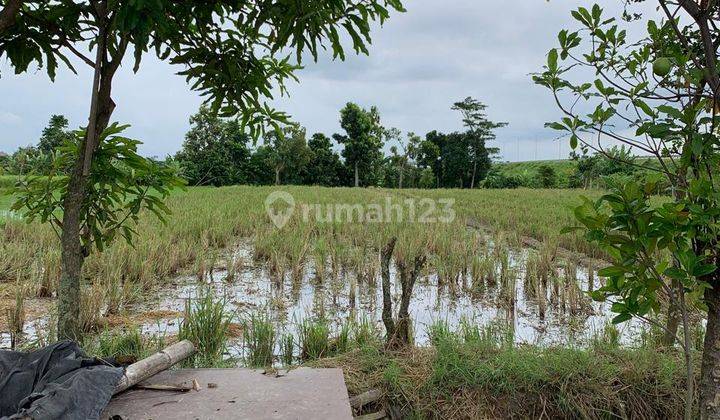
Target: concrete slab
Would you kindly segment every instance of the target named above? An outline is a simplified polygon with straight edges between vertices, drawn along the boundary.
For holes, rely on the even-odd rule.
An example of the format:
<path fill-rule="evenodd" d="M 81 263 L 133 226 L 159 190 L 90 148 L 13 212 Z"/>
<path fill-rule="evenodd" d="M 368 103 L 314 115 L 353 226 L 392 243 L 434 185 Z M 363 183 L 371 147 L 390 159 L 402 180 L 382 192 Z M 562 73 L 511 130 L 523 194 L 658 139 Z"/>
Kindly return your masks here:
<path fill-rule="evenodd" d="M 181 392 L 131 389 L 114 397 L 100 418 L 107 419 L 116 416 L 124 420 L 203 419 L 353 419 L 342 369 L 318 369 L 300 368 L 288 372 L 285 376 L 265 375 L 260 370 L 240 369 L 187 369 L 164 371 L 142 383 L 155 385 L 192 386 L 193 380 L 197 380 L 201 389 L 197 391 Z"/>

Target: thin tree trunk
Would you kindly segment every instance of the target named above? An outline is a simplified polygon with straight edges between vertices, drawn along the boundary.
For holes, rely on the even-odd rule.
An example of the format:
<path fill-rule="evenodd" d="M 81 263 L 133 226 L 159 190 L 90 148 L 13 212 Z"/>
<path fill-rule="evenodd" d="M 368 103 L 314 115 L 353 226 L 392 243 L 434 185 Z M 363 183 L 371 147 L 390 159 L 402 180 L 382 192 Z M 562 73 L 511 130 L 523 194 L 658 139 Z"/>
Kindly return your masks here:
<path fill-rule="evenodd" d="M 477 161 L 474 161 L 473 166 L 473 171 L 472 175 L 470 188 L 473 189 L 474 189 L 476 175 L 477 167 Z"/>
<path fill-rule="evenodd" d="M 83 265 L 87 250 L 82 249 L 81 232 L 83 201 L 87 193 L 87 184 L 89 177 L 89 166 L 92 159 L 93 145 L 97 143 L 100 86 L 102 77 L 102 67 L 105 55 L 105 31 L 101 29 L 98 39 L 91 98 L 90 115 L 83 145 L 81 146 L 68 183 L 68 190 L 63 203 L 63 223 L 61 239 L 61 267 L 62 271 L 58 291 L 58 339 L 67 339 L 76 340 L 80 338 L 81 330 L 79 323 L 81 291 L 80 279 Z"/>
<path fill-rule="evenodd" d="M 398 321 L 396 326 L 395 335 L 391 344 L 395 346 L 405 346 L 410 344 L 412 340 L 410 327 L 411 323 L 409 312 L 409 308 L 415 283 L 426 260 L 426 256 L 420 255 L 415 257 L 412 269 L 409 268 L 403 260 L 399 262 L 400 277 L 402 290 L 400 306 L 398 314 Z"/>
<path fill-rule="evenodd" d="M 275 170 L 275 185 L 280 185 L 280 169 L 276 167 Z"/>
<path fill-rule="evenodd" d="M 382 319 L 386 329 L 386 348 L 395 349 L 411 344 L 411 322 L 409 311 L 414 285 L 420 272 L 426 261 L 426 257 L 421 255 L 416 257 L 412 269 L 409 268 L 404 261 L 398 261 L 398 266 L 402 291 L 401 296 L 400 307 L 398 313 L 397 322 L 393 319 L 392 308 L 392 301 L 390 275 L 390 263 L 396 242 L 396 238 L 392 238 L 383 248 L 381 252 L 381 268 L 383 300 L 383 304 Z"/>
<path fill-rule="evenodd" d="M 403 188 L 403 175 L 404 169 L 403 171 L 403 166 L 400 166 L 399 169 L 399 177 L 398 188 L 401 189 Z"/>
<path fill-rule="evenodd" d="M 354 185 L 355 187 L 359 187 L 359 179 L 358 162 L 355 162 L 354 167 Z"/>
<path fill-rule="evenodd" d="M 80 278 L 85 256 L 82 247 L 80 236 L 81 214 L 83 197 L 85 196 L 87 179 L 82 174 L 83 154 L 82 151 L 77 160 L 68 184 L 68 191 L 64 200 L 63 228 L 61 238 L 61 266 L 62 272 L 58 289 L 58 339 L 68 339 L 75 340 L 79 338 L 81 332 L 79 324 L 80 306 Z"/>
<path fill-rule="evenodd" d="M 83 247 L 81 240 L 84 204 L 87 199 L 91 166 L 94 153 L 98 147 L 101 134 L 107 127 L 115 107 L 111 97 L 112 81 L 126 50 L 128 41 L 123 39 L 115 52 L 112 62 L 106 62 L 106 32 L 102 24 L 98 37 L 90 112 L 86 134 L 73 167 L 68 183 L 68 189 L 63 202 L 63 224 L 61 238 L 61 267 L 62 271 L 58 291 L 58 339 L 79 339 L 81 332 L 79 321 L 81 292 L 80 280 L 84 261 L 90 250 Z M 99 8 L 97 13 L 101 16 L 106 16 L 106 10 Z"/>
<path fill-rule="evenodd" d="M 396 329 L 392 314 L 392 301 L 390 275 L 390 264 L 397 238 L 392 238 L 383 248 L 381 252 L 381 271 L 382 283 L 383 303 L 382 318 L 386 331 L 387 338 L 394 337 Z"/>
<path fill-rule="evenodd" d="M 687 380 L 686 389 L 685 416 L 685 420 L 690 420 L 693 418 L 694 404 L 693 405 L 695 393 L 694 390 L 695 383 L 694 370 L 692 360 L 692 353 L 689 323 L 690 323 L 685 300 L 685 296 L 683 288 L 678 288 L 678 295 L 680 300 L 678 305 L 681 309 L 684 337 L 684 352 L 686 368 L 686 376 Z"/>
<path fill-rule="evenodd" d="M 707 322 L 702 359 L 700 386 L 700 402 L 701 418 L 706 419 L 720 419 L 720 290 L 715 283 L 711 283 L 716 287 L 706 289 L 705 294 L 705 302 L 708 307 Z"/>
<path fill-rule="evenodd" d="M 12 26 L 15 22 L 21 8 L 23 2 L 20 0 L 8 0 L 5 5 L 0 11 L 0 34 L 1 34 Z"/>

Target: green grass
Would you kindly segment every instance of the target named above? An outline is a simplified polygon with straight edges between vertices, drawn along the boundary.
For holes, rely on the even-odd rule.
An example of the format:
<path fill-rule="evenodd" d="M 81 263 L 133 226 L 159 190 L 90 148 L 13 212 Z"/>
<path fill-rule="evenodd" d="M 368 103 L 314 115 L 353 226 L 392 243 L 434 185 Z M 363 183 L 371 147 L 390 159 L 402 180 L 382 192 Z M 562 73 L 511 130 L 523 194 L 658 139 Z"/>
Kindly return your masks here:
<path fill-rule="evenodd" d="M 180 325 L 178 340 L 186 339 L 194 343 L 197 349 L 197 353 L 188 364 L 193 367 L 200 368 L 225 366 L 224 354 L 227 348 L 230 317 L 226 309 L 226 301 L 215 297 L 210 289 L 206 290 L 202 289 L 195 298 L 186 301 L 185 317 Z"/>
<path fill-rule="evenodd" d="M 549 160 L 537 161 L 515 162 L 497 163 L 492 167 L 507 177 L 517 177 L 532 180 L 537 179 L 539 167 L 545 165 L 554 169 L 557 179 L 557 186 L 560 188 L 567 188 L 570 176 L 575 172 L 576 162 L 572 160 L 567 159 L 565 160 Z"/>
<path fill-rule="evenodd" d="M 11 193 L 7 190 L 0 189 L 0 211 L 8 211 L 10 208 L 13 202 L 13 196 L 9 194 Z"/>
<path fill-rule="evenodd" d="M 129 364 L 147 357 L 163 349 L 166 345 L 165 337 L 161 335 L 143 336 L 139 327 L 132 327 L 115 330 L 108 330 L 86 340 L 83 344 L 85 351 L 94 356 L 104 358 L 113 358 L 117 362 L 123 364 Z"/>
<path fill-rule="evenodd" d="M 342 367 L 350 394 L 356 395 L 373 388 L 383 391 L 385 405 L 401 410 L 403 418 L 583 418 L 594 419 L 617 418 L 682 418 L 684 403 L 684 363 L 680 352 L 659 352 L 651 347 L 631 349 L 602 344 L 589 348 L 540 348 L 529 345 L 515 347 L 495 341 L 487 335 L 463 337 L 463 332 L 445 330 L 437 336 L 433 348 L 411 348 L 398 352 L 387 352 L 378 347 L 367 347 L 332 358 L 310 362 L 309 367 Z"/>
<path fill-rule="evenodd" d="M 14 185 L 15 181 L 15 177 L 7 176 L 0 176 L 0 212 L 9 210 L 10 207 L 13 201 L 13 197 L 10 193 L 11 189 Z"/>
<path fill-rule="evenodd" d="M 11 175 L 0 175 L 0 190 L 10 188 L 14 186 L 15 184 L 20 178 L 19 176 Z"/>
<path fill-rule="evenodd" d="M 300 320 L 298 327 L 299 332 L 298 337 L 298 344 L 300 348 L 300 358 L 305 361 L 309 360 L 313 360 L 329 356 L 330 350 L 330 329 L 328 323 L 323 320 L 316 321 L 308 319 Z M 348 341 L 344 340 L 345 344 Z M 347 338 L 346 334 L 344 337 Z"/>
<path fill-rule="evenodd" d="M 248 351 L 245 360 L 250 367 L 260 368 L 272 365 L 274 358 L 274 350 L 277 338 L 277 333 L 269 315 L 261 313 L 251 313 L 243 324 L 244 336 L 244 348 Z M 287 365 L 292 363 L 293 349 L 292 335 L 289 335 L 290 340 L 288 345 L 288 336 L 283 337 L 284 357 L 284 361 Z M 289 347 L 289 356 L 288 354 L 287 347 Z"/>

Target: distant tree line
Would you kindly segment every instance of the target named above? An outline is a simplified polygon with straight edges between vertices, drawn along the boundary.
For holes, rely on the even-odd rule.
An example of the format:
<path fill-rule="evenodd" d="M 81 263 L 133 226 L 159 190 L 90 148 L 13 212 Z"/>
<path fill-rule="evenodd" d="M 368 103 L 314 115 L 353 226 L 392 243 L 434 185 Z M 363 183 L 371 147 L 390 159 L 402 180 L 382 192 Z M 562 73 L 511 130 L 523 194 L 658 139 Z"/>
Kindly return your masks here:
<path fill-rule="evenodd" d="M 51 163 L 53 153 L 66 142 L 73 139 L 73 134 L 68 129 L 68 121 L 63 115 L 52 115 L 47 125 L 44 129 L 38 142 L 37 146 L 32 146 L 20 147 L 11 155 L 7 155 L 0 153 L 0 173 L 4 173 L 20 175 L 32 173 L 41 174 L 45 174 Z"/>
<path fill-rule="evenodd" d="M 190 118 L 191 127 L 186 136 L 181 150 L 171 158 L 191 185 L 215 185 L 250 184 L 254 185 L 287 184 L 333 186 L 372 186 L 394 188 L 473 188 L 479 186 L 486 176 L 499 149 L 486 145 L 495 138 L 494 130 L 507 124 L 490 122 L 484 111 L 487 107 L 473 98 L 467 98 L 452 107 L 462 113 L 465 130 L 446 134 L 434 130 L 422 137 L 412 133 L 403 134 L 399 129 L 384 127 L 377 107 L 366 109 L 349 102 L 340 112 L 340 126 L 344 132 L 331 134 L 317 133 L 310 135 L 301 126 L 289 126 L 268 134 L 255 146 L 235 120 L 220 118 L 204 107 Z M 383 153 L 387 146 L 390 154 Z"/>
<path fill-rule="evenodd" d="M 301 126 L 286 126 L 278 133 L 271 131 L 255 145 L 249 135 L 243 132 L 237 120 L 218 116 L 203 106 L 190 119 L 190 127 L 180 151 L 166 159 L 192 186 L 209 185 L 219 186 L 239 184 L 260 185 L 286 184 L 330 186 L 372 186 L 392 188 L 605 188 L 628 179 L 642 179 L 654 172 L 644 168 L 645 161 L 632 155 L 630 149 L 618 147 L 608 149 L 605 155 L 573 152 L 567 165 L 540 163 L 514 164 L 524 166 L 521 172 L 506 169 L 509 164 L 492 164 L 500 152 L 487 144 L 495 140 L 495 130 L 507 124 L 491 122 L 485 114 L 486 106 L 473 98 L 467 98 L 451 106 L 462 115 L 463 130 L 445 134 L 435 130 L 420 136 L 411 132 L 403 134 L 398 128 L 384 128 L 378 108 L 365 109 L 350 102 L 339 113 L 342 132 L 329 135 L 318 133 L 310 135 Z M 0 154 L 0 173 L 21 175 L 32 173 L 42 175 L 49 169 L 53 154 L 65 143 L 74 141 L 73 133 L 68 128 L 68 121 L 63 115 L 52 115 L 36 146 L 21 147 L 11 155 Z"/>

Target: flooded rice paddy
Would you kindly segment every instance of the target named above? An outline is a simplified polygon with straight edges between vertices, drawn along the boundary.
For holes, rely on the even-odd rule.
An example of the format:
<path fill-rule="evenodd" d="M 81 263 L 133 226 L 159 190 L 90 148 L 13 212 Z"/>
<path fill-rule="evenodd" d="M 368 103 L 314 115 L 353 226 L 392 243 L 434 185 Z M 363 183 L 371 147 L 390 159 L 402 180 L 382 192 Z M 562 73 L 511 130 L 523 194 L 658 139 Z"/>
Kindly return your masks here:
<path fill-rule="evenodd" d="M 428 269 L 415 285 L 410 307 L 415 343 L 424 346 L 430 341 L 429 328 L 439 321 L 456 330 L 463 322 L 479 326 L 517 344 L 583 346 L 602 333 L 613 317 L 608 303 L 592 302 L 585 292 L 602 286 L 593 269 L 571 261 L 563 261 L 529 248 L 497 247 L 486 237 L 485 246 L 475 262 L 448 279 Z M 186 275 L 171 280 L 152 298 L 128 308 L 130 313 L 141 314 L 150 312 L 158 315 L 138 322 L 145 335 L 172 336 L 177 334 L 186 302 L 198 296 L 201 290 L 210 290 L 217 298 L 225 301 L 233 323 L 239 325 L 251 315 L 261 313 L 271 318 L 279 338 L 285 334 L 296 334 L 298 324 L 309 319 L 324 319 L 333 331 L 338 331 L 351 320 L 362 320 L 376 326 L 376 330 L 381 334 L 382 288 L 379 268 L 360 275 L 338 267 L 334 272 L 329 266 L 319 271 L 310 260 L 293 276 L 289 273 L 278 275 L 255 257 L 251 242 L 244 242 L 235 249 L 228 251 L 224 262 L 195 275 Z M 25 340 L 37 340 L 51 322 L 46 314 L 25 323 Z M 636 337 L 643 324 L 633 321 L 618 326 L 620 343 L 631 344 L 629 337 Z M 400 285 L 394 263 L 391 269 L 394 311 L 399 304 Z M 235 356 L 243 353 L 242 330 L 231 342 L 230 354 Z M 0 347 L 10 347 L 10 335 L 3 332 L 0 336 Z"/>

